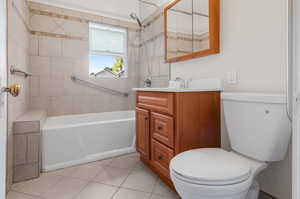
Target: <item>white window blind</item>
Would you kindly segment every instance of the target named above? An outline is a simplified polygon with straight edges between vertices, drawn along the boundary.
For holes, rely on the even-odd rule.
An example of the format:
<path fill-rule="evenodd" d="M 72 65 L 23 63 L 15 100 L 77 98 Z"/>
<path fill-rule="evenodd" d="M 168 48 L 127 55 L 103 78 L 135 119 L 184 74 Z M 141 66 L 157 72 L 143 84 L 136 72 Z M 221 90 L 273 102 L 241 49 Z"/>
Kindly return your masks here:
<path fill-rule="evenodd" d="M 105 53 L 114 54 L 125 55 L 126 51 L 126 31 L 125 29 L 104 25 L 91 23 L 90 26 L 90 50 L 92 54 Z"/>

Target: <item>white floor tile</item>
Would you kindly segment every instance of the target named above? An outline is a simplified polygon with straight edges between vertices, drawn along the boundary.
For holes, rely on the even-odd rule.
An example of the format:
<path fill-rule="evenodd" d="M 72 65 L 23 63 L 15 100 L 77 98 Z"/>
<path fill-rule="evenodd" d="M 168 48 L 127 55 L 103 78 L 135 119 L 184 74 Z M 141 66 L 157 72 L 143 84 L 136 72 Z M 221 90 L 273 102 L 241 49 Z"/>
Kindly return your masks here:
<path fill-rule="evenodd" d="M 177 196 L 177 194 L 172 190 L 164 183 L 160 180 L 158 180 L 158 181 L 155 185 L 153 192 L 155 194 L 160 195 L 165 197 L 176 198 Z"/>
<path fill-rule="evenodd" d="M 81 165 L 43 174 L 37 179 L 15 184 L 12 187 L 12 191 L 8 195 L 8 199 L 151 199 L 180 199 L 177 195 L 161 181 L 158 178 L 149 168 L 139 161 L 139 153 L 133 153 L 128 155 L 115 158 L 108 160 L 98 161 L 87 164 Z"/>
<path fill-rule="evenodd" d="M 46 199 L 71 199 L 75 197 L 78 193 L 82 191 L 84 187 L 88 184 L 88 182 L 76 179 L 66 177 L 54 186 L 47 191 L 43 196 Z"/>
<path fill-rule="evenodd" d="M 102 171 L 103 167 L 96 164 L 87 164 L 79 166 L 76 169 L 70 176 L 76 178 L 89 181 L 95 178 L 100 171 L 101 169 Z"/>
<path fill-rule="evenodd" d="M 62 169 L 61 169 L 54 171 L 48 173 L 50 173 L 54 175 L 69 177 L 71 176 L 77 171 L 78 167 L 70 167 Z"/>
<path fill-rule="evenodd" d="M 121 188 L 115 195 L 112 199 L 149 199 L 151 195 L 150 193 L 141 192 L 132 190 L 125 189 Z"/>
<path fill-rule="evenodd" d="M 123 183 L 128 176 L 130 172 L 130 170 L 125 169 L 121 169 L 109 167 L 105 167 L 107 168 L 103 168 L 93 180 L 93 181 L 110 185 L 119 186 Z"/>
<path fill-rule="evenodd" d="M 74 199 L 111 199 L 113 195 L 117 192 L 118 188 L 116 187 L 106 185 L 102 184 L 94 183 L 92 183 L 85 187 L 82 192 L 80 192 L 78 196 Z"/>
<path fill-rule="evenodd" d="M 180 199 L 180 197 L 178 196 L 165 196 L 154 194 L 153 194 L 150 199 Z"/>
<path fill-rule="evenodd" d="M 126 169 L 132 169 L 130 170 L 134 169 L 138 162 L 139 161 L 137 157 L 135 156 L 137 155 L 128 155 L 124 156 L 121 156 L 113 159 L 109 166 L 117 168 Z"/>
<path fill-rule="evenodd" d="M 139 169 L 134 169 L 132 173 L 130 174 L 126 180 L 122 185 L 122 187 L 147 192 L 152 192 L 153 189 L 156 182 L 158 178 L 150 171 L 144 168 L 137 168 Z"/>
<path fill-rule="evenodd" d="M 17 183 L 12 185 L 12 190 L 16 190 L 15 191 L 29 194 L 37 196 L 41 196 L 43 194 L 60 181 L 61 181 L 63 177 L 48 173 L 46 174 L 42 174 L 40 178 L 28 181 Z"/>
<path fill-rule="evenodd" d="M 9 192 L 6 198 L 7 199 L 40 199 L 42 198 L 32 196 L 25 194 L 20 193 L 12 191 L 10 192 Z"/>

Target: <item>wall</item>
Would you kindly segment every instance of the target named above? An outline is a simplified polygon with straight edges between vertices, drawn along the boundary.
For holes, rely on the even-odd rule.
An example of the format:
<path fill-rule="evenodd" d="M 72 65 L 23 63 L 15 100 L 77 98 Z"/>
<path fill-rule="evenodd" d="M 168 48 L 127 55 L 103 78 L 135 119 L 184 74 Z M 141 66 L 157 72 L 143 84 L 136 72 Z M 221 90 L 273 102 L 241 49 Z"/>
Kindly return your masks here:
<path fill-rule="evenodd" d="M 138 0 L 128 0 L 124 1 L 116 0 L 78 0 L 74 1 L 66 0 L 32 0 L 33 2 L 48 4 L 53 6 L 71 9 L 81 11 L 92 13 L 98 15 L 114 18 L 114 19 L 131 20 L 129 16 L 132 12 L 135 12 L 138 16 L 139 14 L 139 5 Z"/>
<path fill-rule="evenodd" d="M 149 7 L 150 8 L 154 7 L 157 9 L 148 13 L 150 15 L 142 23 L 147 26 L 141 31 L 140 56 L 140 62 L 139 66 L 140 68 L 139 79 L 140 87 L 144 87 L 144 80 L 149 77 L 152 81 L 152 87 L 164 87 L 168 85 L 169 77 L 170 75 L 169 64 L 165 63 L 164 58 L 164 47 L 163 24 L 163 17 L 161 7 L 154 6 L 144 1 L 140 1 L 141 13 L 145 13 L 144 12 L 143 8 Z"/>
<path fill-rule="evenodd" d="M 91 14 L 31 2 L 30 5 L 31 18 L 30 19 L 32 34 L 30 41 L 30 71 L 35 76 L 31 78 L 30 87 L 30 109 L 47 109 L 48 115 L 52 116 L 72 114 L 78 114 L 108 111 L 133 110 L 134 106 L 134 96 L 130 88 L 137 87 L 138 81 L 139 34 L 136 24 L 128 22 Z M 89 63 L 88 56 L 89 52 L 88 29 L 88 25 L 89 21 L 120 26 L 128 29 L 128 78 L 121 78 L 117 79 L 111 78 L 107 78 L 89 79 Z M 70 75 L 75 75 L 83 79 L 89 80 L 102 86 L 118 90 L 124 92 L 129 92 L 130 96 L 126 98 L 95 90 L 85 86 L 71 82 Z"/>
<path fill-rule="evenodd" d="M 187 79 L 191 78 L 196 79 L 203 78 L 218 77 L 224 80 L 224 85 L 225 91 L 279 92 L 281 93 L 285 91 L 286 82 L 287 40 L 287 1 L 259 0 L 254 0 L 250 1 L 244 0 L 227 0 L 221 2 L 221 53 L 217 55 L 213 55 L 182 62 L 172 64 L 171 69 L 171 78 L 179 76 Z M 281 199 L 286 199 L 291 198 L 291 155 L 290 151 L 285 161 L 273 164 L 261 174 L 259 180 L 263 190 Z M 226 82 L 227 72 L 236 71 L 238 75 L 238 83 L 232 86 Z M 226 128 L 223 125 L 223 137 L 227 138 Z M 223 140 L 223 143 L 228 146 L 228 142 Z"/>
<path fill-rule="evenodd" d="M 12 65 L 22 70 L 29 71 L 29 32 L 28 28 L 29 22 L 29 15 L 28 8 L 25 1 L 21 0 L 8 0 L 8 68 Z M 21 115 L 28 109 L 29 94 L 29 80 L 19 76 L 11 75 L 9 72 L 8 77 L 8 85 L 15 83 L 21 84 L 22 88 L 20 96 L 14 98 L 9 95 L 8 100 L 8 133 L 7 156 L 7 188 L 9 189 L 12 183 L 13 169 L 13 142 L 12 125 L 13 121 Z"/>

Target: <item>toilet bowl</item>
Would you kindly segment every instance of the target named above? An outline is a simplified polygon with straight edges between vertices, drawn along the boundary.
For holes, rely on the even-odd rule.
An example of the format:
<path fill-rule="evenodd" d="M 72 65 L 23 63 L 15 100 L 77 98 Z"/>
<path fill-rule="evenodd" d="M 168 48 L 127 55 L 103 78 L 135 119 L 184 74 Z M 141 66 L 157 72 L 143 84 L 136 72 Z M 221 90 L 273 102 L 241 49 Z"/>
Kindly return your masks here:
<path fill-rule="evenodd" d="M 261 171 L 267 167 L 267 163 L 252 160 L 242 156 L 233 152 L 228 152 L 224 150 L 211 148 L 212 149 L 198 149 L 184 152 L 173 158 L 170 164 L 170 175 L 176 189 L 180 196 L 184 199 L 256 199 L 259 191 L 257 185 L 255 182 L 255 176 Z M 251 194 L 248 194 L 252 185 L 256 185 L 256 190 L 252 189 Z"/>
<path fill-rule="evenodd" d="M 205 148 L 186 151 L 175 156 L 170 163 L 170 176 L 177 191 L 182 199 L 257 199 L 259 192 L 259 186 L 255 179 L 259 173 L 267 167 L 266 162 L 273 162 L 283 160 L 287 151 L 291 134 L 291 126 L 286 114 L 285 105 L 286 104 L 284 95 L 256 93 L 223 93 L 222 97 L 224 112 L 224 116 L 232 149 L 231 153 L 219 148 Z"/>

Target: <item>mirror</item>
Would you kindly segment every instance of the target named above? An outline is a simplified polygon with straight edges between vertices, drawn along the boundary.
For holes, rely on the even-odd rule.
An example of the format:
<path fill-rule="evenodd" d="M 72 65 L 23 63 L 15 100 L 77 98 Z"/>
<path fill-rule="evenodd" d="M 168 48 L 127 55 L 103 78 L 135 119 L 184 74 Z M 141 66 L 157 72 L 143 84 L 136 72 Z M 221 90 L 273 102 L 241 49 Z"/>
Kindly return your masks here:
<path fill-rule="evenodd" d="M 166 62 L 172 62 L 181 61 L 197 57 L 218 53 L 219 51 L 219 0 L 174 0 L 164 8 L 165 46 L 165 58 Z"/>

